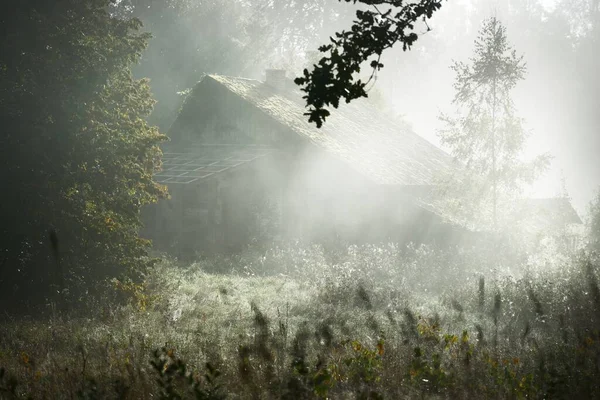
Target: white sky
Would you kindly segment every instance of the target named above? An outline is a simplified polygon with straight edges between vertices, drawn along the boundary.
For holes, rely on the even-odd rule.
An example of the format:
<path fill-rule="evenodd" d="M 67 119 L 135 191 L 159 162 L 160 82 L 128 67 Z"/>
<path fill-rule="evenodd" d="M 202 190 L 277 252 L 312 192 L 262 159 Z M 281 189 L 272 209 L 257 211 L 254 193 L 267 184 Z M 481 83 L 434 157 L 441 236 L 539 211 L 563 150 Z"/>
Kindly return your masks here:
<path fill-rule="evenodd" d="M 540 0 L 540 2 L 546 9 L 551 10 L 554 8 L 558 0 Z"/>
<path fill-rule="evenodd" d="M 526 195 L 533 197 L 553 197 L 563 194 L 563 183 L 572 199 L 575 207 L 581 215 L 585 214 L 587 207 L 600 183 L 593 180 L 599 177 L 582 176 L 579 170 L 579 161 L 573 156 L 573 152 L 565 148 L 567 132 L 558 132 L 553 128 L 554 120 L 552 110 L 545 108 L 549 104 L 539 101 L 540 92 L 526 82 L 518 86 L 515 92 L 515 101 L 518 115 L 524 118 L 526 128 L 532 132 L 527 143 L 524 158 L 531 158 L 538 154 L 549 153 L 554 157 L 548 171 L 530 188 L 526 190 Z M 437 58 L 431 60 L 432 67 L 427 69 L 433 83 L 421 82 L 415 86 L 404 87 L 390 93 L 393 99 L 397 95 L 395 107 L 414 127 L 416 132 L 435 144 L 440 145 L 436 132 L 442 126 L 437 117 L 441 111 L 451 113 L 453 109 L 450 104 L 454 92 L 450 85 L 454 76 L 445 65 L 449 66 L 452 59 L 463 60 L 469 56 L 473 47 L 469 44 L 463 48 L 443 49 L 435 49 L 438 54 Z M 545 67 L 533 57 L 528 58 L 526 53 L 525 58 L 528 65 L 528 78 L 533 79 L 536 74 L 544 73 Z M 556 6 L 558 0 L 539 0 L 549 11 Z M 443 14 L 451 15 L 451 9 L 442 7 L 439 18 L 445 18 Z M 469 7 L 470 0 L 456 0 L 456 3 Z M 419 94 L 408 99 L 402 92 Z M 403 58 L 410 59 L 411 55 L 407 53 L 401 54 Z M 410 79 L 402 82 L 410 84 Z M 557 103 L 554 107 L 561 107 Z M 425 35 L 422 40 L 427 40 Z M 418 50 L 418 45 L 413 51 Z M 515 45 L 518 52 L 519 47 Z"/>

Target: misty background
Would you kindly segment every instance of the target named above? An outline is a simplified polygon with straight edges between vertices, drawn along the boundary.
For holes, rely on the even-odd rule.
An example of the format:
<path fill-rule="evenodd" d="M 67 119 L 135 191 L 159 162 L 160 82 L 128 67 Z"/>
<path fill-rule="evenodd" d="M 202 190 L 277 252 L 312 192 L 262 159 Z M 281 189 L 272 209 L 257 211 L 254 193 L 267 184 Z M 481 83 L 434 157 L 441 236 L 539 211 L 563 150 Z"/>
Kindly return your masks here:
<path fill-rule="evenodd" d="M 600 0 L 27 0 L 0 2 L 0 180 L 5 191 L 0 213 L 0 400 L 7 399 L 314 399 L 597 398 L 600 391 L 600 59 Z M 378 52 L 378 34 L 388 46 L 380 61 L 384 65 L 367 84 L 368 100 L 354 75 L 344 74 Z M 548 171 L 521 194 L 520 186 L 545 166 L 546 154 L 554 156 Z M 401 44 L 412 41 L 410 21 L 432 12 L 432 17 L 414 27 L 419 39 L 405 52 Z M 353 32 L 321 53 L 316 50 L 334 34 L 352 28 Z M 320 104 L 342 99 L 340 107 L 324 120 Z M 383 15 L 372 3 L 393 5 L 393 14 Z M 377 62 L 360 70 L 363 81 L 378 67 Z M 528 67 L 523 80 L 520 55 Z M 523 145 L 523 125 L 530 135 Z"/>
<path fill-rule="evenodd" d="M 496 16 L 505 24 L 509 41 L 527 65 L 526 79 L 517 85 L 513 95 L 517 111 L 530 134 L 523 157 L 528 158 L 547 152 L 554 156 L 550 168 L 525 194 L 532 197 L 551 197 L 568 194 L 578 212 L 583 215 L 600 181 L 600 163 L 597 153 L 600 148 L 599 121 L 600 89 L 598 43 L 600 36 L 600 16 L 596 0 L 557 1 L 553 0 L 459 0 L 446 3 L 430 22 L 431 31 L 422 35 L 412 50 L 392 49 L 383 54 L 382 61 L 385 66 L 378 74 L 369 92 L 371 99 L 391 114 L 399 117 L 414 128 L 415 132 L 442 148 L 436 132 L 443 126 L 438 117 L 442 112 L 452 112 L 454 74 L 450 67 L 453 61 L 468 61 L 481 22 L 485 17 Z M 315 51 L 319 45 L 327 43 L 329 36 L 350 26 L 355 12 L 355 5 L 337 1 L 315 0 L 292 2 L 274 0 L 243 1 L 221 0 L 207 2 L 188 0 L 154 1 L 122 0 L 117 6 L 117 12 L 139 17 L 154 37 L 134 72 L 141 77 L 149 77 L 158 103 L 150 119 L 166 131 L 175 118 L 186 93 L 206 72 L 264 80 L 264 71 L 268 68 L 286 68 L 289 78 L 295 77 L 315 59 Z"/>

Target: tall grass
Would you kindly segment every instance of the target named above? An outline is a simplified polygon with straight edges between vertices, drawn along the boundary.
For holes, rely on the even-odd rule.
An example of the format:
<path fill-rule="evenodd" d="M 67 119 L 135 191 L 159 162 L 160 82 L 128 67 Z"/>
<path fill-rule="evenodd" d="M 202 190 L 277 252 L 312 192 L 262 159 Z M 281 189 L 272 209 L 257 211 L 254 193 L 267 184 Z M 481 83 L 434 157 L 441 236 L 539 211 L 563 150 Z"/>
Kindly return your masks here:
<path fill-rule="evenodd" d="M 46 319 L 7 319 L 0 327 L 0 398 L 193 398 L 210 399 L 233 398 L 513 398 L 592 398 L 600 389 L 600 298 L 598 260 L 588 253 L 573 257 L 549 270 L 528 269 L 518 277 L 496 273 L 467 251 L 456 251 L 451 255 L 427 247 L 367 246 L 339 250 L 334 254 L 319 247 L 293 245 L 260 252 L 251 249 L 238 256 L 209 258 L 188 266 L 166 259 L 146 276 L 143 284 L 135 286 L 116 283 L 104 290 L 105 297 L 89 303 L 90 316 L 57 313 Z M 117 292 L 129 296 L 128 304 L 116 303 Z"/>

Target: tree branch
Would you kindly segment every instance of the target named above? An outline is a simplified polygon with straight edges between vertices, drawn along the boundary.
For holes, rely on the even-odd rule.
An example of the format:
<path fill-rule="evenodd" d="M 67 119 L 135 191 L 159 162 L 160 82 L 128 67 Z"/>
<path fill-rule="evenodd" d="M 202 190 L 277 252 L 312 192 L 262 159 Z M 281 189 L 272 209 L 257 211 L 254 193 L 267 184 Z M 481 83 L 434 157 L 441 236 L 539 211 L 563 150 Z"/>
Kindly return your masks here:
<path fill-rule="evenodd" d="M 304 69 L 303 76 L 296 78 L 295 82 L 305 94 L 308 120 L 320 128 L 330 113 L 326 107 L 338 107 L 341 98 L 348 102 L 361 97 L 367 97 L 365 87 L 382 67 L 381 56 L 383 51 L 401 42 L 404 51 L 409 50 L 419 36 L 414 32 L 416 21 L 423 20 L 430 31 L 426 21 L 432 17 L 433 13 L 441 8 L 442 0 L 426 0 L 405 4 L 403 0 L 342 0 L 348 2 L 358 2 L 374 7 L 375 11 L 356 10 L 356 18 L 349 32 L 343 31 L 330 38 L 330 44 L 319 47 L 319 51 L 326 54 L 314 67 L 312 71 Z M 370 62 L 370 66 L 373 70 L 369 79 L 365 82 L 354 77 L 360 72 L 361 64 L 374 55 L 378 57 Z M 383 13 L 376 7 L 384 3 L 392 7 Z M 392 17 L 393 8 L 398 10 Z"/>

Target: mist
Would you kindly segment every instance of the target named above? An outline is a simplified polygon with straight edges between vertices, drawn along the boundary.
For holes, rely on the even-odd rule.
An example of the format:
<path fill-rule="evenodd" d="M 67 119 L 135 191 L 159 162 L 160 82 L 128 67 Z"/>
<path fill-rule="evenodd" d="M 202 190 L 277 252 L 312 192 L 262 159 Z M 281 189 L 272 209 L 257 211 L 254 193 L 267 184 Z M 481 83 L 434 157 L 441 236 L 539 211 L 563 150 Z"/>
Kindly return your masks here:
<path fill-rule="evenodd" d="M 40 398 L 125 399 L 312 399 L 597 398 L 600 391 L 600 156 L 600 2 L 596 0 L 425 0 L 414 1 L 258 0 L 72 0 L 49 2 L 11 0 L 0 8 L 0 173 L 5 195 L 0 212 L 0 399 Z"/>
<path fill-rule="evenodd" d="M 398 48 L 383 59 L 389 67 L 381 72 L 380 86 L 392 108 L 415 127 L 415 131 L 434 143 L 440 144 L 435 132 L 440 129 L 439 113 L 448 109 L 453 97 L 452 83 L 453 75 L 449 67 L 452 60 L 467 61 L 480 23 L 485 16 L 496 16 L 506 23 L 509 40 L 527 64 L 526 79 L 517 86 L 514 97 L 517 109 L 531 133 L 524 157 L 549 151 L 554 158 L 550 168 L 527 192 L 532 197 L 552 197 L 564 190 L 572 197 L 574 205 L 580 213 L 584 214 L 598 184 L 600 167 L 595 154 L 600 145 L 596 129 L 595 104 L 597 100 L 594 94 L 597 83 L 582 80 L 595 62 L 594 45 L 579 32 L 590 29 L 588 19 L 570 13 L 575 5 L 557 2 L 538 2 L 483 1 L 479 2 L 459 2 L 451 7 L 442 8 L 432 24 L 432 31 L 422 36 L 422 41 L 414 52 L 401 52 Z"/>
<path fill-rule="evenodd" d="M 600 148 L 595 130 L 595 83 L 583 82 L 584 76 L 594 81 L 593 72 L 597 62 L 593 49 L 593 12 L 584 10 L 588 5 L 574 5 L 552 1 L 529 2 L 491 1 L 460 1 L 449 7 L 443 7 L 432 21 L 430 31 L 422 35 L 413 52 L 394 48 L 382 56 L 386 67 L 379 72 L 370 94 L 381 100 L 390 112 L 400 116 L 414 127 L 415 132 L 439 146 L 439 113 L 449 110 L 453 96 L 451 62 L 468 60 L 477 31 L 483 18 L 494 15 L 506 23 L 509 40 L 523 57 L 528 68 L 526 79 L 517 86 L 514 99 L 520 116 L 531 134 L 523 157 L 548 152 L 554 157 L 551 167 L 527 192 L 532 197 L 552 197 L 565 191 L 572 197 L 574 205 L 580 213 L 585 213 L 600 181 L 595 151 Z M 174 48 L 158 36 L 153 39 L 136 71 L 139 76 L 149 76 L 153 82 L 152 88 L 159 102 L 152 119 L 167 130 L 176 115 L 176 106 L 183 100 L 177 94 L 193 86 L 204 73 L 215 73 L 263 80 L 266 68 L 285 68 L 291 77 L 296 76 L 313 60 L 307 60 L 318 46 L 327 42 L 329 36 L 350 26 L 355 10 L 348 4 L 319 2 L 311 6 L 293 3 L 270 7 L 265 3 L 239 3 L 226 14 L 217 6 L 195 6 L 193 2 L 176 2 L 170 7 L 133 8 L 133 15 L 140 16 L 148 30 L 157 32 L 177 30 L 168 34 L 179 43 Z M 194 11 L 176 20 L 172 15 L 185 6 Z M 163 119 L 158 118 L 164 106 L 169 109 Z M 184 52 L 185 56 L 173 56 L 172 52 Z M 210 23 L 198 24 L 198 17 Z M 211 50 L 209 46 L 219 46 L 219 50 Z"/>

